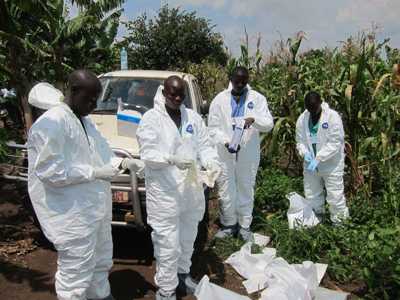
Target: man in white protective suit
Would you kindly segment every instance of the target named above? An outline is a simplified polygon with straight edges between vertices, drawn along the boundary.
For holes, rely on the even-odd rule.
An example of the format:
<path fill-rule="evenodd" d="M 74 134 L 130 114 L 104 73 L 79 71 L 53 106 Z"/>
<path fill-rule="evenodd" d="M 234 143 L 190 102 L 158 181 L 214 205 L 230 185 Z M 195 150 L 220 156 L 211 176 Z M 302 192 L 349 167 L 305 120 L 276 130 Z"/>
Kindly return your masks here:
<path fill-rule="evenodd" d="M 197 234 L 198 225 L 205 212 L 205 202 L 203 186 L 199 179 L 199 166 L 204 167 L 214 180 L 220 171 L 215 149 L 211 146 L 207 130 L 201 116 L 192 110 L 185 107 L 183 103 L 185 96 L 185 84 L 183 80 L 175 75 L 165 79 L 164 86 L 160 86 L 154 100 L 154 108 L 145 113 L 137 131 L 141 159 L 145 161 L 145 173 L 147 220 L 152 229 L 152 238 L 156 263 L 156 269 L 155 282 L 159 289 L 156 294 L 156 300 L 176 299 L 176 289 L 186 294 L 193 294 L 197 285 L 190 275 L 191 259 L 194 244 Z"/>
<path fill-rule="evenodd" d="M 309 92 L 305 98 L 305 105 L 306 109 L 300 116 L 297 121 L 296 128 L 296 135 L 297 149 L 299 154 L 304 160 L 304 190 L 306 199 L 310 201 L 313 208 L 317 215 L 322 215 L 324 211 L 325 193 L 324 188 L 326 191 L 326 199 L 329 205 L 331 220 L 334 224 L 338 224 L 343 220 L 348 218 L 349 214 L 344 194 L 344 185 L 343 181 L 344 163 L 345 156 L 344 151 L 344 133 L 342 121 L 340 116 L 337 112 L 330 108 L 326 102 L 323 103 L 319 94 L 315 92 Z"/>
<path fill-rule="evenodd" d="M 28 158 L 29 162 L 28 181 L 28 190 L 36 214 L 45 235 L 54 245 L 58 253 L 57 270 L 55 277 L 55 286 L 58 300 L 112 299 L 108 277 L 109 270 L 112 266 L 112 253 L 113 247 L 111 233 L 112 204 L 110 180 L 116 175 L 120 168 L 130 168 L 135 171 L 140 169 L 140 163 L 135 160 L 116 158 L 106 140 L 101 136 L 87 115 L 96 108 L 96 102 L 101 90 L 101 84 L 93 73 L 83 70 L 78 70 L 70 74 L 68 81 L 68 92 L 65 99 L 60 91 L 45 83 L 37 84 L 29 93 L 29 102 L 37 108 L 47 110 L 33 125 L 29 132 L 28 141 Z"/>
<path fill-rule="evenodd" d="M 253 237 L 250 228 L 254 203 L 254 191 L 255 181 L 260 159 L 260 132 L 269 132 L 273 127 L 273 118 L 269 111 L 266 99 L 263 95 L 251 89 L 248 84 L 249 76 L 248 70 L 243 67 L 237 67 L 232 74 L 230 87 L 218 94 L 212 102 L 210 108 L 208 123 L 211 139 L 216 144 L 219 160 L 222 165 L 222 172 L 217 181 L 220 201 L 220 220 L 222 227 L 216 235 L 217 238 L 224 238 L 230 236 L 238 236 L 247 241 Z M 235 128 L 239 123 L 244 124 L 243 136 L 236 151 L 231 149 L 230 144 Z"/>

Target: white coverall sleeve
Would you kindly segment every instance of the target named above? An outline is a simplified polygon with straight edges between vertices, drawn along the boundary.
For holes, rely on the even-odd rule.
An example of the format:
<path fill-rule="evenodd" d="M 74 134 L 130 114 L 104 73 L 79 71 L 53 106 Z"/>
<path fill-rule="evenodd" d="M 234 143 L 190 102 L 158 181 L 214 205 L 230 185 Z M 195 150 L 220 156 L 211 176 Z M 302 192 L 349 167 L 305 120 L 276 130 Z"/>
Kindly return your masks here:
<path fill-rule="evenodd" d="M 211 139 L 215 145 L 229 143 L 230 139 L 223 131 L 221 128 L 224 122 L 222 112 L 220 107 L 217 103 L 217 98 L 215 98 L 211 103 L 209 112 L 208 121 L 209 134 Z"/>
<path fill-rule="evenodd" d="M 146 166 L 152 169 L 158 169 L 170 166 L 169 165 L 168 158 L 168 154 L 164 153 L 160 151 L 160 138 L 159 133 L 161 129 L 157 123 L 153 120 L 145 115 L 140 124 L 137 130 L 136 134 L 140 148 L 140 158 L 145 162 Z"/>
<path fill-rule="evenodd" d="M 95 179 L 94 168 L 89 164 L 80 164 L 68 163 L 65 159 L 65 155 L 63 152 L 63 146 L 65 143 L 65 128 L 61 128 L 59 124 L 52 124 L 51 129 L 48 127 L 45 129 L 35 129 L 30 133 L 28 147 L 33 148 L 37 155 L 32 169 L 36 176 L 44 183 L 53 187 L 61 187 L 93 181 Z"/>
<path fill-rule="evenodd" d="M 307 145 L 306 137 L 304 133 L 304 129 L 303 127 L 304 121 L 304 117 L 302 116 L 300 116 L 297 121 L 296 124 L 296 147 L 298 152 L 301 157 L 304 157 L 309 151 Z"/>
<path fill-rule="evenodd" d="M 245 117 L 251 117 L 255 120 L 252 126 L 261 132 L 268 132 L 272 130 L 274 125 L 273 118 L 269 110 L 267 102 L 265 97 L 264 96 L 260 96 L 260 98 L 253 110 Z"/>
<path fill-rule="evenodd" d="M 328 142 L 317 152 L 316 159 L 322 162 L 324 162 L 328 160 L 340 151 L 343 145 L 344 141 L 344 133 L 342 121 L 339 115 L 336 114 L 333 118 L 333 123 L 332 121 L 329 129 Z"/>
<path fill-rule="evenodd" d="M 198 135 L 198 142 L 199 156 L 202 166 L 205 167 L 211 163 L 212 164 L 217 165 L 219 166 L 217 153 L 215 148 L 212 146 L 209 134 L 203 120 L 200 120 L 199 124 Z"/>

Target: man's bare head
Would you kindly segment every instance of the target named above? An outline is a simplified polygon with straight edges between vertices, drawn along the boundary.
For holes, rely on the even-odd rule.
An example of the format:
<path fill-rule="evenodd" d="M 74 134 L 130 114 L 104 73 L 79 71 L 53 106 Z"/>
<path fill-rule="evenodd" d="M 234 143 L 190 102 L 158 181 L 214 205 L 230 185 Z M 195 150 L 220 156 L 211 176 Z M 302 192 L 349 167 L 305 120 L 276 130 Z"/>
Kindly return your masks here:
<path fill-rule="evenodd" d="M 164 81 L 164 85 L 163 94 L 166 99 L 166 104 L 170 109 L 177 110 L 179 109 L 185 98 L 185 84 L 183 80 L 179 77 L 177 76 L 170 76 Z"/>
<path fill-rule="evenodd" d="M 76 70 L 71 73 L 68 78 L 68 96 L 66 101 L 76 115 L 81 116 L 86 116 L 92 112 L 96 107 L 97 100 L 100 95 L 102 89 L 101 84 L 97 77 L 91 72 L 87 70 Z"/>

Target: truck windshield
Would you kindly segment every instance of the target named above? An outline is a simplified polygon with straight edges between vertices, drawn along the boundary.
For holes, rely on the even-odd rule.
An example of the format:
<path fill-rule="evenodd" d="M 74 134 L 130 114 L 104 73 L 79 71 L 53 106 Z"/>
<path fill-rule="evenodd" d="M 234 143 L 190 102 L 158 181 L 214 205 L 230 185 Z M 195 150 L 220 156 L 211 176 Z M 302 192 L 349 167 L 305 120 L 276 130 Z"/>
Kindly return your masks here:
<path fill-rule="evenodd" d="M 97 102 L 97 107 L 93 113 L 116 113 L 118 109 L 118 99 L 121 99 L 125 109 L 131 109 L 143 113 L 154 107 L 154 97 L 159 86 L 163 84 L 164 79 L 152 78 L 132 78 L 110 77 L 101 77 L 100 79 L 103 89 L 102 95 L 100 97 Z M 191 102 L 190 95 L 187 83 L 186 84 L 186 97 L 184 102 L 187 108 L 191 108 Z"/>

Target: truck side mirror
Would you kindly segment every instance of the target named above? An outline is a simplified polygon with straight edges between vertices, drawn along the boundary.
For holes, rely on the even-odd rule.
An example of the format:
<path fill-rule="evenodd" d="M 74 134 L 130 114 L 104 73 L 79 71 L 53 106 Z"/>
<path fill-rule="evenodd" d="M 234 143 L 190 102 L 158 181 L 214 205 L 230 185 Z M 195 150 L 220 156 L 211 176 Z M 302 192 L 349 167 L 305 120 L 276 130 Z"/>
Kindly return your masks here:
<path fill-rule="evenodd" d="M 209 109 L 210 105 L 206 102 L 208 101 L 203 101 L 203 102 L 200 107 L 200 111 L 201 115 L 205 116 L 208 115 L 209 111 Z"/>

